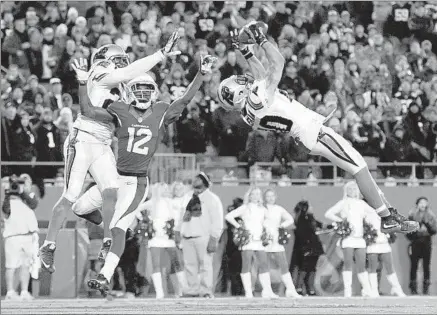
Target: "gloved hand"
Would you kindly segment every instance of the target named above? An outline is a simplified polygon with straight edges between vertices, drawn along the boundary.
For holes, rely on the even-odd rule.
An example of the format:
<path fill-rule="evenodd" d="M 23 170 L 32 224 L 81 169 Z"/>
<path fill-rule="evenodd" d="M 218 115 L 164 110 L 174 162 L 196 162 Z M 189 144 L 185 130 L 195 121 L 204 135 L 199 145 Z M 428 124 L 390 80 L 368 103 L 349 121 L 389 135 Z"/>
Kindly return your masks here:
<path fill-rule="evenodd" d="M 217 238 L 210 236 L 209 241 L 207 247 L 207 253 L 212 253 L 216 252 L 217 248 Z"/>
<path fill-rule="evenodd" d="M 81 85 L 86 84 L 89 76 L 88 69 L 88 62 L 86 58 L 76 58 L 78 59 L 74 59 L 73 63 L 71 65 L 72 69 L 75 71 L 77 80 Z"/>
<path fill-rule="evenodd" d="M 260 26 L 257 22 L 253 21 L 243 27 L 243 29 L 252 40 L 259 45 L 261 45 L 265 42 L 267 41 L 266 37 L 262 30 Z"/>
<path fill-rule="evenodd" d="M 204 75 L 212 72 L 212 68 L 217 61 L 218 60 L 217 58 L 210 55 L 204 55 L 206 56 L 201 56 L 200 63 L 200 71 L 202 75 Z"/>
<path fill-rule="evenodd" d="M 231 39 L 231 44 L 234 49 L 236 49 L 240 50 L 243 55 L 246 59 L 250 58 L 253 54 L 251 56 L 251 52 L 248 45 L 241 44 L 239 38 L 239 33 L 238 29 L 234 29 L 233 32 L 231 29 L 230 33 Z"/>
<path fill-rule="evenodd" d="M 166 44 L 161 50 L 164 56 L 169 57 L 169 56 L 173 56 L 181 54 L 181 51 L 173 51 L 177 43 L 180 38 L 178 31 L 174 31 L 176 32 L 173 32 Z"/>

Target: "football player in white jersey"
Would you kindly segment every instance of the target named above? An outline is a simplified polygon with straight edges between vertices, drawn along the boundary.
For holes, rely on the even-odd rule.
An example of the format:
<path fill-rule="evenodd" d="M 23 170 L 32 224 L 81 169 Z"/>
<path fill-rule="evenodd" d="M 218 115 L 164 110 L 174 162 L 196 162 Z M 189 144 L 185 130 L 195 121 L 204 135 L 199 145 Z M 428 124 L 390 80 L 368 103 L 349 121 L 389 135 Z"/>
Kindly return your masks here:
<path fill-rule="evenodd" d="M 255 129 L 260 129 L 287 133 L 292 136 L 298 145 L 310 154 L 323 156 L 339 167 L 353 175 L 366 201 L 381 217 L 381 231 L 386 232 L 412 232 L 418 228 L 417 222 L 408 220 L 397 212 L 387 201 L 378 187 L 371 175 L 364 159 L 345 139 L 330 128 L 323 125 L 327 118 L 312 111 L 295 100 L 291 100 L 277 89 L 282 76 L 285 60 L 275 45 L 267 40 L 260 25 L 255 22 L 252 22 L 243 27 L 239 34 L 234 32 L 232 38 L 233 46 L 239 48 L 248 62 L 254 76 L 254 80 L 247 76 L 233 76 L 222 81 L 219 87 L 218 94 L 221 105 L 228 110 L 239 110 L 244 120 Z M 269 63 L 267 71 L 246 45 L 239 44 L 239 37 L 244 31 L 249 44 L 256 44 L 263 48 Z"/>
<path fill-rule="evenodd" d="M 89 172 L 95 181 L 101 193 L 103 201 L 102 208 L 104 235 L 103 245 L 99 255 L 99 260 L 104 260 L 111 246 L 111 237 L 110 224 L 114 211 L 117 198 L 118 178 L 115 158 L 110 146 L 112 138 L 113 126 L 80 115 L 74 123 L 73 130 L 64 144 L 65 170 L 63 194 L 54 207 L 45 242 L 38 253 L 43 266 L 50 272 L 54 272 L 54 254 L 56 247 L 55 243 L 58 233 L 66 218 L 67 212 L 77 200 L 82 190 L 87 173 Z M 87 82 L 88 94 L 92 105 L 96 107 L 105 107 L 116 100 L 125 98 L 125 92 L 124 83 L 144 74 L 168 56 L 172 56 L 181 53 L 173 50 L 179 38 L 177 30 L 169 39 L 165 47 L 153 54 L 130 64 L 128 56 L 121 47 L 113 44 L 102 46 L 92 55 L 90 74 Z M 89 216 L 98 215 L 98 212 L 89 214 Z"/>

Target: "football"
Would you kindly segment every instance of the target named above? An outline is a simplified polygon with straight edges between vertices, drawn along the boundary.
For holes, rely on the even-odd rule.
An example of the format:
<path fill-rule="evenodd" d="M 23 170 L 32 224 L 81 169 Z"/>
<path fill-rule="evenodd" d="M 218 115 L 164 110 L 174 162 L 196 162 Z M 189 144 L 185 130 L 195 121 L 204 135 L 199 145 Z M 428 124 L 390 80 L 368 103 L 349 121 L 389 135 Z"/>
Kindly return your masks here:
<path fill-rule="evenodd" d="M 240 30 L 239 36 L 239 40 L 241 44 L 255 44 L 255 42 L 250 36 L 247 29 L 247 25 Z M 255 24 L 259 27 L 261 27 L 263 34 L 267 34 L 268 27 L 266 23 L 262 22 L 258 22 Z"/>

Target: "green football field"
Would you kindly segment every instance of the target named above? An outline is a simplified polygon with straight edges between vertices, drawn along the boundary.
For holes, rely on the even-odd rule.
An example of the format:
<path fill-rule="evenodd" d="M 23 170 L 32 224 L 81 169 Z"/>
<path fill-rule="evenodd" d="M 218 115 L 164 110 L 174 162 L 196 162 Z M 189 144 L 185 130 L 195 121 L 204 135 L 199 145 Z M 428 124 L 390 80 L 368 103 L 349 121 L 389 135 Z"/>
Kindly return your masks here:
<path fill-rule="evenodd" d="M 232 298 L 198 299 L 166 299 L 162 300 L 148 299 L 136 299 L 132 300 L 122 299 L 115 299 L 111 301 L 100 299 L 40 299 L 28 302 L 7 301 L 3 300 L 1 304 L 1 314 L 139 314 L 437 314 L 437 297 L 409 297 L 405 298 L 385 297 L 370 299 L 358 297 L 354 298 L 332 297 L 307 297 L 297 300 L 283 298 L 275 300 L 266 300 L 257 297 L 252 300 Z"/>

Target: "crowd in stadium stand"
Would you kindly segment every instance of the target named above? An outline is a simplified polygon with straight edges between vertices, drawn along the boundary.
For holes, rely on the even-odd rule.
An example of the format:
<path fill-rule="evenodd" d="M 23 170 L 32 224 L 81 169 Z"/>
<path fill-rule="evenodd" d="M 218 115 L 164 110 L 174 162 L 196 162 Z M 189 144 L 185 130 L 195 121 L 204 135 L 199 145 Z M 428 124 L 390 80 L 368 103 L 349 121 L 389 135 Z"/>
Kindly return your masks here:
<path fill-rule="evenodd" d="M 238 112 L 227 112 L 218 106 L 217 89 L 220 81 L 232 75 L 246 73 L 249 67 L 240 52 L 231 48 L 229 31 L 254 20 L 267 22 L 269 40 L 275 41 L 286 60 L 283 77 L 279 87 L 306 106 L 325 116 L 337 108 L 334 115 L 327 124 L 350 141 L 372 166 L 379 162 L 435 162 L 437 122 L 437 6 L 430 2 L 348 2 L 338 1 L 308 2 L 141 2 L 73 2 L 42 2 L 2 3 L 1 22 L 1 54 L 2 66 L 1 93 L 2 127 L 2 161 L 62 161 L 62 145 L 79 110 L 75 75 L 70 65 L 71 59 L 83 56 L 90 57 L 95 49 L 109 43 L 114 43 L 124 48 L 132 61 L 159 50 L 174 30 L 178 29 L 182 37 L 177 46 L 183 53 L 155 67 L 152 71 L 161 91 L 161 100 L 172 101 L 183 93 L 196 73 L 200 54 L 208 53 L 219 57 L 218 65 L 175 125 L 170 127 L 163 141 L 161 151 L 231 156 L 249 164 L 279 160 L 282 164 L 309 161 L 311 157 L 296 146 L 294 140 L 285 135 L 262 131 L 253 131 L 241 119 Z M 383 175 L 407 179 L 411 174 L 411 167 L 393 169 L 390 174 L 382 170 Z M 415 176 L 433 178 L 437 172 L 432 168 L 426 170 L 419 168 Z M 56 177 L 57 169 L 40 169 L 40 176 Z M 308 171 L 290 171 L 291 178 L 307 178 Z M 255 47 L 255 52 L 266 67 L 266 59 L 261 49 Z"/>

